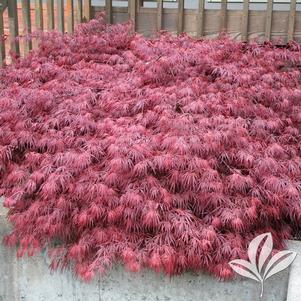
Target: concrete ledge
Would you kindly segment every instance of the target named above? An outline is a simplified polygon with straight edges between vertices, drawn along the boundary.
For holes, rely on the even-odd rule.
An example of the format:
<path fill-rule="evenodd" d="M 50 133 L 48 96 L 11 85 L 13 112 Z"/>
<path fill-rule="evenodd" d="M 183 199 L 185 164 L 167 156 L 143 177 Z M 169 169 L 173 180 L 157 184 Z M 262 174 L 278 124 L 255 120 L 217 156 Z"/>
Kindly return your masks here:
<path fill-rule="evenodd" d="M 288 246 L 289 249 L 294 251 L 298 254 L 295 260 L 291 266 L 290 268 L 289 275 L 288 288 L 287 297 L 287 301 L 297 301 L 301 300 L 301 242 L 299 241 L 289 241 Z"/>
<path fill-rule="evenodd" d="M 69 271 L 51 273 L 48 268 L 49 263 L 46 257 L 42 255 L 31 258 L 17 259 L 14 251 L 0 245 L 0 265 L 1 269 L 0 280 L 0 301 L 100 301 L 208 301 L 236 301 L 240 300 L 249 301 L 259 301 L 260 286 L 256 281 L 240 278 L 234 281 L 221 282 L 205 274 L 198 275 L 189 273 L 176 277 L 171 278 L 148 271 L 135 274 L 127 272 L 120 266 L 115 266 L 109 275 L 95 280 L 88 284 L 80 281 Z M 269 301 L 301 301 L 301 255 L 299 255 L 291 267 L 267 280 L 265 286 L 265 294 L 262 300 Z M 9 231 L 9 227 L 4 216 L 4 212 L 0 210 L 0 240 Z M 288 242 L 288 249 L 294 250 L 299 253 L 301 249 L 301 242 L 292 241 Z"/>

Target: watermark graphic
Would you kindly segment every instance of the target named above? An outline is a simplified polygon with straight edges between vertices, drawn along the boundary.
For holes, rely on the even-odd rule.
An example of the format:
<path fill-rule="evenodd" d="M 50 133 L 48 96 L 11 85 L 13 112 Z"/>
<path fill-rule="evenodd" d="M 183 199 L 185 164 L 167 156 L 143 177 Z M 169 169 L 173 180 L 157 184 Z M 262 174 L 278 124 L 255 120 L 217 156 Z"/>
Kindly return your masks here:
<path fill-rule="evenodd" d="M 297 253 L 292 251 L 288 250 L 281 251 L 272 256 L 273 242 L 271 233 L 265 233 L 258 236 L 251 241 L 249 245 L 248 252 L 249 261 L 244 260 L 240 259 L 232 260 L 229 264 L 234 271 L 239 274 L 245 277 L 255 280 L 261 284 L 261 291 L 260 298 L 264 297 L 263 296 L 264 290 L 264 283 L 267 279 L 281 271 L 285 269 L 295 260 Z"/>

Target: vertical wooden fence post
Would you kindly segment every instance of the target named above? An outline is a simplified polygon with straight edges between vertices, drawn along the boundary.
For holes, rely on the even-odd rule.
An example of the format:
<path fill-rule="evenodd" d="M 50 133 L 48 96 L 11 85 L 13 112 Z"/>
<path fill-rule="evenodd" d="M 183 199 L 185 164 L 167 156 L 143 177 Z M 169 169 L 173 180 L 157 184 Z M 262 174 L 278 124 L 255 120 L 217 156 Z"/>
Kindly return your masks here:
<path fill-rule="evenodd" d="M 136 11 L 137 7 L 136 4 L 136 0 L 129 0 L 129 5 L 128 10 L 129 8 L 129 16 L 131 21 L 132 19 L 133 25 L 133 30 L 135 33 L 136 27 Z"/>
<path fill-rule="evenodd" d="M 220 32 L 222 33 L 227 32 L 227 0 L 221 0 L 221 4 L 220 17 Z"/>
<path fill-rule="evenodd" d="M 68 33 L 72 33 L 74 29 L 74 9 L 73 0 L 67 0 L 66 8 L 67 22 L 67 29 Z"/>
<path fill-rule="evenodd" d="M 296 0 L 291 0 L 290 10 L 288 22 L 288 26 L 287 39 L 288 41 L 292 41 L 294 38 L 295 19 L 296 11 Z"/>
<path fill-rule="evenodd" d="M 3 14 L 4 10 L 2 6 L 0 4 L 0 66 L 2 66 L 5 59 L 5 46 L 4 33 L 4 29 Z"/>
<path fill-rule="evenodd" d="M 244 0 L 243 5 L 242 17 L 242 21 L 241 40 L 243 42 L 247 42 L 248 40 L 248 32 L 249 14 L 249 0 Z"/>
<path fill-rule="evenodd" d="M 162 22 L 163 6 L 163 0 L 158 0 L 157 3 L 157 29 L 159 32 L 162 28 Z"/>
<path fill-rule="evenodd" d="M 55 26 L 54 25 L 54 0 L 47 0 L 46 4 L 47 10 L 47 29 L 49 30 L 53 30 Z"/>
<path fill-rule="evenodd" d="M 23 0 L 21 1 L 22 9 L 22 13 L 23 27 L 23 31 L 24 35 L 30 35 L 31 33 L 31 21 L 30 4 L 30 0 Z M 27 55 L 32 48 L 32 43 L 31 38 L 27 38 L 25 37 L 24 55 Z"/>
<path fill-rule="evenodd" d="M 91 0 L 84 0 L 83 7 L 83 18 L 85 22 L 89 22 L 91 19 Z"/>
<path fill-rule="evenodd" d="M 204 10 L 205 0 L 199 0 L 198 7 L 197 24 L 197 29 L 196 34 L 198 38 L 202 36 L 203 36 L 204 32 Z"/>
<path fill-rule="evenodd" d="M 65 31 L 65 26 L 64 21 L 65 23 L 64 16 L 64 0 L 57 0 L 57 10 L 58 26 L 58 30 L 62 32 L 63 34 Z"/>
<path fill-rule="evenodd" d="M 273 5 L 273 0 L 266 0 L 269 2 L 267 2 L 266 19 L 265 34 L 265 38 L 266 40 L 270 40 L 271 36 L 272 21 Z"/>
<path fill-rule="evenodd" d="M 83 12 L 83 9 L 82 0 L 77 0 L 77 4 L 76 11 L 77 11 L 76 16 L 76 20 L 77 24 L 78 24 L 82 23 L 83 15 L 82 10 Z"/>
<path fill-rule="evenodd" d="M 177 33 L 178 35 L 182 33 L 184 28 L 184 0 L 178 0 L 178 16 Z"/>
<path fill-rule="evenodd" d="M 112 23 L 112 0 L 105 0 L 105 4 L 106 20 L 109 25 L 110 24 Z"/>
<path fill-rule="evenodd" d="M 35 0 L 35 17 L 36 29 L 41 30 L 43 30 L 43 7 L 42 0 Z"/>
<path fill-rule="evenodd" d="M 10 46 L 11 50 L 17 54 L 21 53 L 20 52 L 19 43 L 20 42 L 15 39 L 17 38 L 19 34 L 18 25 L 18 21 L 17 4 L 17 0 L 9 0 L 8 3 L 8 11 L 9 21 L 10 41 Z"/>

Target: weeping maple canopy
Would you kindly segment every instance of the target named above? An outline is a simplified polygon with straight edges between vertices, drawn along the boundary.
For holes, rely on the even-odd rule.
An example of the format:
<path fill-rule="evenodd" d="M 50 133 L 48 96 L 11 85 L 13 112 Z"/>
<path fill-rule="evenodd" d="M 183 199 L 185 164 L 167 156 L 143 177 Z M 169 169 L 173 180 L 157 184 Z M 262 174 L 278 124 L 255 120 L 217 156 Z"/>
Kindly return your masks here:
<path fill-rule="evenodd" d="M 6 245 L 18 247 L 18 256 L 32 255 L 46 247 L 52 260 L 51 268 L 73 266 L 79 276 L 89 281 L 95 273 L 103 273 L 114 263 L 120 261 L 133 272 L 146 267 L 172 275 L 188 270 L 204 270 L 223 279 L 231 277 L 232 272 L 228 262 L 233 259 L 246 257 L 247 244 L 259 233 L 272 232 L 276 249 L 283 248 L 285 239 L 300 236 L 301 209 L 301 90 L 300 85 L 301 47 L 294 42 L 281 49 L 269 43 L 262 45 L 256 43 L 244 44 L 223 37 L 215 40 L 195 40 L 185 35 L 174 37 L 166 33 L 150 40 L 132 32 L 130 24 L 106 25 L 101 18 L 79 26 L 73 35 L 62 35 L 56 32 L 43 33 L 39 38 L 41 46 L 24 59 L 15 59 L 14 63 L 0 70 L 0 194 L 5 196 L 4 205 L 9 208 L 8 217 L 14 227 L 5 240 Z"/>

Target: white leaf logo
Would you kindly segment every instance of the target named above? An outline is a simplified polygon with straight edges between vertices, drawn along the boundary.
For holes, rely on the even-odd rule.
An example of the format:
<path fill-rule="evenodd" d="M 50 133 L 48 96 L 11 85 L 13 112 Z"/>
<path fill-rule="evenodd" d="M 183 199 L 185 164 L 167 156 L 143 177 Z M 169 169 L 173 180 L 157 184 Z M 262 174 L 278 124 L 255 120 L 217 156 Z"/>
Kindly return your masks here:
<path fill-rule="evenodd" d="M 264 286 L 264 281 L 279 272 L 285 269 L 293 262 L 296 257 L 297 253 L 289 250 L 279 252 L 271 257 L 272 252 L 273 248 L 273 242 L 271 233 L 265 233 L 258 236 L 251 241 L 249 245 L 248 252 L 248 256 L 250 261 L 239 259 L 232 260 L 229 264 L 232 269 L 237 273 L 244 277 L 246 277 L 261 283 L 261 291 L 260 298 L 264 297 L 263 296 Z"/>
<path fill-rule="evenodd" d="M 269 278 L 279 272 L 285 269 L 294 261 L 297 254 L 296 252 L 288 251 L 281 251 L 273 256 L 267 266 L 266 271 L 264 275 L 264 280 L 268 279 Z"/>
<path fill-rule="evenodd" d="M 229 264 L 234 271 L 239 274 L 243 276 L 254 280 L 259 282 L 261 281 L 261 277 L 258 273 L 255 266 L 255 268 L 253 267 L 251 263 L 245 260 L 239 259 L 235 259 L 237 260 L 232 260 Z"/>

